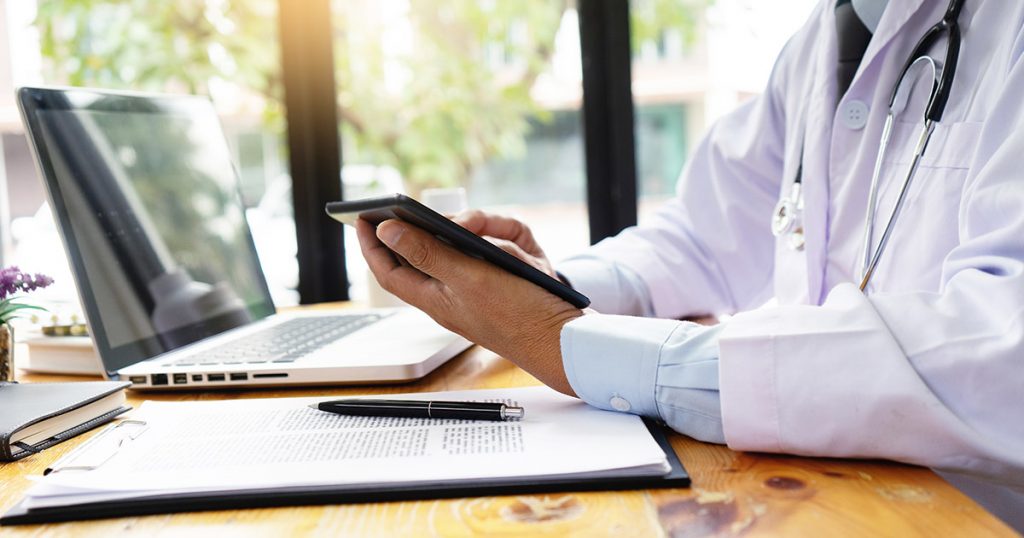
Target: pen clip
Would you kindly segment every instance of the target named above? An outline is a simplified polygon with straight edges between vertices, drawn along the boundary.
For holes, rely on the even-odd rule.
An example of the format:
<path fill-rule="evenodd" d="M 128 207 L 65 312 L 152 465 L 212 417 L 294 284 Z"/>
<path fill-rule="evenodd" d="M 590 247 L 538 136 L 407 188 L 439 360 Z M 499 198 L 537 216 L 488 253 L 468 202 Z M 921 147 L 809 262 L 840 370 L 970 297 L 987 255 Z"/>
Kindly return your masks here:
<path fill-rule="evenodd" d="M 89 440 L 73 450 L 45 470 L 43 474 L 47 475 L 67 470 L 86 471 L 96 470 L 112 458 L 127 442 L 134 441 L 148 429 L 147 423 L 141 420 L 127 419 L 108 427 Z"/>

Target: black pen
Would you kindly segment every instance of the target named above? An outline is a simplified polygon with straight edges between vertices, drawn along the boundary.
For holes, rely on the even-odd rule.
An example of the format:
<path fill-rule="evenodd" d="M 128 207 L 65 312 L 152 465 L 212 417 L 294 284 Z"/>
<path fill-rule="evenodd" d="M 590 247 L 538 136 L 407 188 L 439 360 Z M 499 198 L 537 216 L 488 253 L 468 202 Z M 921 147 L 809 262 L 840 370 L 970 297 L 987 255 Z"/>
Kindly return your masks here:
<path fill-rule="evenodd" d="M 514 418 L 519 419 L 524 416 L 524 408 L 509 406 L 503 403 L 452 401 L 383 400 L 379 399 L 345 399 L 322 402 L 308 406 L 314 409 L 344 415 L 446 419 L 479 420 L 502 421 Z"/>

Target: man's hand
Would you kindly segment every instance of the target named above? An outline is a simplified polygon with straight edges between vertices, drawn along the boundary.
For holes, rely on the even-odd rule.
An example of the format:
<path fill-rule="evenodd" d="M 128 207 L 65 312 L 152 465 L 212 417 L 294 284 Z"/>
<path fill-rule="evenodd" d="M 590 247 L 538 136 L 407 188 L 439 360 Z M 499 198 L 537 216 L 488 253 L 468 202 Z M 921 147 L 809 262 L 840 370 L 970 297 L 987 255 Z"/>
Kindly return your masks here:
<path fill-rule="evenodd" d="M 549 386 L 566 394 L 574 395 L 565 374 L 561 359 L 560 334 L 563 324 L 583 314 L 581 310 L 537 286 L 488 263 L 465 255 L 418 228 L 397 220 L 384 221 L 375 230 L 372 224 L 361 219 L 355 222 L 361 249 L 371 271 L 384 289 L 425 312 L 441 325 L 511 360 Z M 546 262 L 538 246 L 534 251 Z"/>

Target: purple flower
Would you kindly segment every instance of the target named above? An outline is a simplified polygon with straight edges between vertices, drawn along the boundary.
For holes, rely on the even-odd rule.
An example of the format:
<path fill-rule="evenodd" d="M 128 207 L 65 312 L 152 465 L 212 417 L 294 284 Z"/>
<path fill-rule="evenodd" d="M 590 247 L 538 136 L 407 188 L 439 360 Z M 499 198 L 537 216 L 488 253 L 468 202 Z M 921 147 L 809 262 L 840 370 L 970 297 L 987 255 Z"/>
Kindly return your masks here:
<path fill-rule="evenodd" d="M 34 278 L 34 289 L 40 288 L 44 288 L 50 285 L 54 282 L 53 278 L 41 273 L 36 273 L 33 278 Z"/>
<path fill-rule="evenodd" d="M 17 292 L 18 288 L 18 282 L 20 282 L 20 272 L 19 268 L 15 266 L 0 269 L 0 300 L 2 300 Z"/>
<path fill-rule="evenodd" d="M 32 274 L 23 272 L 16 266 L 10 266 L 0 270 L 0 301 L 5 301 L 17 292 L 30 292 L 38 289 L 47 287 L 53 283 L 53 279 L 46 275 L 39 273 Z"/>

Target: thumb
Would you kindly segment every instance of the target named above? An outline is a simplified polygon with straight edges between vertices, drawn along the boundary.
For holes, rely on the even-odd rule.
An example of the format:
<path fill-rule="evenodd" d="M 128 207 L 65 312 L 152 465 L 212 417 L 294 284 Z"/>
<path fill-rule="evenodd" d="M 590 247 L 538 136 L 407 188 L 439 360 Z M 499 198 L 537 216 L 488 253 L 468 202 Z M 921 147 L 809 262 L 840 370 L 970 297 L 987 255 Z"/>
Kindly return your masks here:
<path fill-rule="evenodd" d="M 377 225 L 376 235 L 384 244 L 418 270 L 436 279 L 446 283 L 457 280 L 462 272 L 461 265 L 467 261 L 458 258 L 468 258 L 419 228 L 397 220 L 391 219 Z"/>

